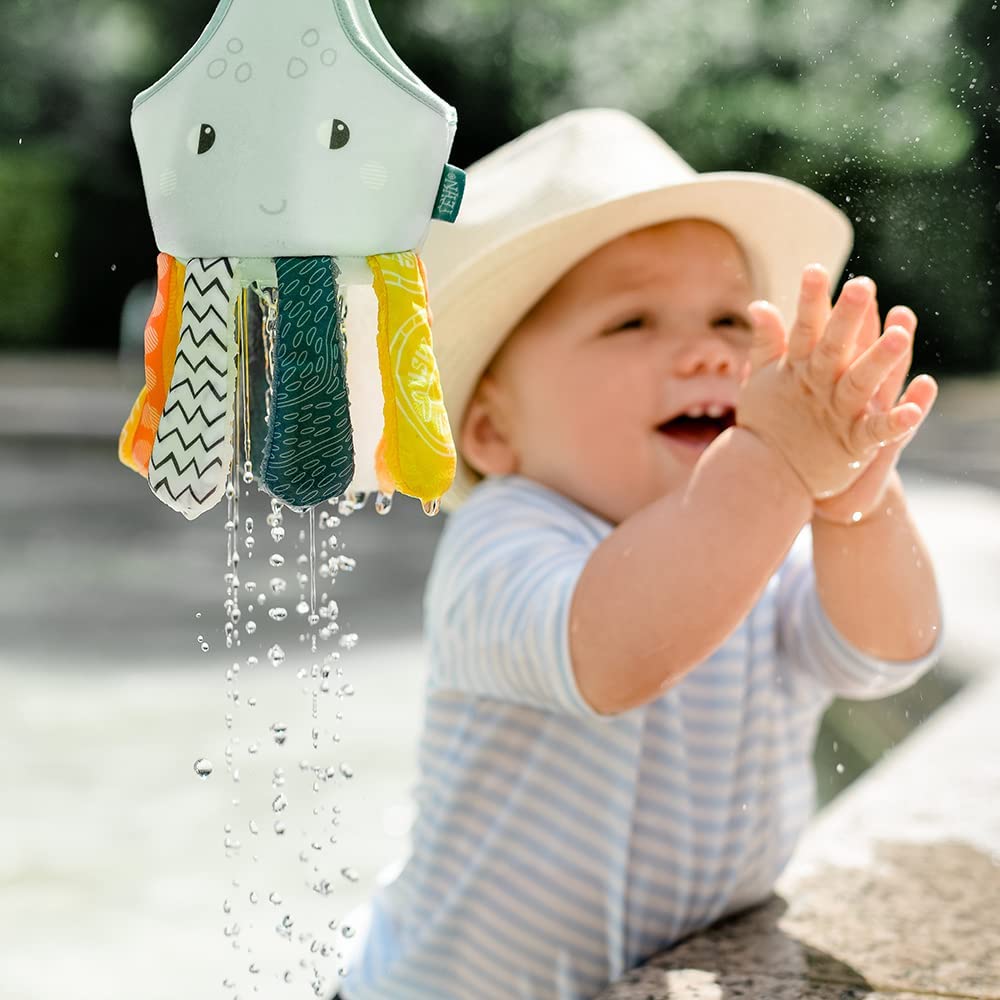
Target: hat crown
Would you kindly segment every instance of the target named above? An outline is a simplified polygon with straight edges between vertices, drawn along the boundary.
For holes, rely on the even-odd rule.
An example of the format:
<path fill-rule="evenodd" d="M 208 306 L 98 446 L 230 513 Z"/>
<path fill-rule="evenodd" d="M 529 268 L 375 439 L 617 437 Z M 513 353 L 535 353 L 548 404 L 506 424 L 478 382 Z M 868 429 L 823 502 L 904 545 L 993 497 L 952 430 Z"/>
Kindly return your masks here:
<path fill-rule="evenodd" d="M 627 112 L 616 109 L 586 108 L 565 113 L 532 129 L 468 166 L 462 211 L 454 226 L 432 225 L 422 253 L 435 284 L 446 283 L 452 275 L 490 247 L 561 216 L 628 195 L 690 180 L 698 173 L 653 130 Z"/>

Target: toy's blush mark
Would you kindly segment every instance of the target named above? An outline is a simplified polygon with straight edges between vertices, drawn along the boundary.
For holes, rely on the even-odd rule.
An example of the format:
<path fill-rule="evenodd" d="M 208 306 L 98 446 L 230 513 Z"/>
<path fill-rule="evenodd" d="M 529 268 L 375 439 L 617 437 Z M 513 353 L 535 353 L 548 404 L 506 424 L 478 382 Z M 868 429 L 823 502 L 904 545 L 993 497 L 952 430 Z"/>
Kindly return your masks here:
<path fill-rule="evenodd" d="M 225 59 L 219 58 L 212 61 L 208 66 L 207 70 L 208 76 L 212 79 L 218 79 L 226 72 L 228 64 Z"/>
<path fill-rule="evenodd" d="M 320 37 L 319 32 L 315 29 L 308 29 L 303 35 L 301 39 L 302 44 L 307 47 L 314 47 L 318 42 Z"/>
<path fill-rule="evenodd" d="M 235 37 L 230 39 L 227 45 L 228 51 L 233 54 L 238 54 L 242 52 L 244 46 L 241 39 Z"/>
<path fill-rule="evenodd" d="M 388 172 L 384 164 L 378 161 L 366 161 L 361 167 L 359 172 L 362 183 L 371 190 L 380 190 L 384 187 L 388 177 Z"/>
<path fill-rule="evenodd" d="M 321 61 L 325 66 L 330 67 L 334 65 L 337 59 L 337 53 L 335 49 L 326 49 L 321 54 Z"/>
<path fill-rule="evenodd" d="M 248 63 L 242 63 L 237 69 L 235 75 L 238 82 L 246 82 L 252 77 L 252 66 Z"/>
<path fill-rule="evenodd" d="M 289 61 L 287 69 L 287 75 L 293 79 L 299 78 L 305 75 L 308 70 L 307 64 L 301 59 L 297 57 L 293 57 Z"/>
<path fill-rule="evenodd" d="M 169 197 L 175 193 L 177 186 L 177 171 L 171 168 L 167 168 L 161 173 L 159 181 L 160 192 L 165 197 Z"/>

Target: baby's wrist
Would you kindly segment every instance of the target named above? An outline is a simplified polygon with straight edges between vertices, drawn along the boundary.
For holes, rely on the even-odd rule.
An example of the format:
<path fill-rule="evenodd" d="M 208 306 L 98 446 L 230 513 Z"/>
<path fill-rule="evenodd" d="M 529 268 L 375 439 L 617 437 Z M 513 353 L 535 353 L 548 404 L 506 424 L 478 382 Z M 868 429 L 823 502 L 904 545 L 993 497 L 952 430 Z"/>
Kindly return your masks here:
<path fill-rule="evenodd" d="M 757 444 L 761 453 L 762 461 L 769 463 L 781 480 L 789 485 L 790 489 L 800 495 L 808 504 L 811 510 L 814 503 L 813 492 L 780 448 L 752 429 L 743 425 L 738 424 L 734 429 L 750 436 Z"/>

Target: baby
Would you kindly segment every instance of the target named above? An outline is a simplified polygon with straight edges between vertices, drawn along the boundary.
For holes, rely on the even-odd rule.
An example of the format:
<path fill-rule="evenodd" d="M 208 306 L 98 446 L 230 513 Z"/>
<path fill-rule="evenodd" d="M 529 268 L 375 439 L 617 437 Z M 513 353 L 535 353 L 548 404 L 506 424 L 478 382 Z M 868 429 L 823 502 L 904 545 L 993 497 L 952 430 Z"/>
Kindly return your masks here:
<path fill-rule="evenodd" d="M 882 332 L 873 281 L 852 278 L 832 306 L 828 268 L 842 268 L 850 245 L 838 210 L 799 185 L 754 174 L 698 175 L 645 126 L 621 112 L 589 108 L 553 119 L 469 168 L 465 228 L 428 241 L 426 256 L 442 385 L 463 462 L 426 592 L 425 621 L 430 659 L 411 856 L 357 919 L 360 945 L 340 989 L 347 1000 L 582 1000 L 687 934 L 767 898 L 815 804 L 811 752 L 821 714 L 834 697 L 877 698 L 907 687 L 936 661 L 942 623 L 931 561 L 908 511 L 895 463 L 933 403 L 937 385 L 921 375 L 902 395 L 917 318 L 905 306 L 891 309 Z"/>

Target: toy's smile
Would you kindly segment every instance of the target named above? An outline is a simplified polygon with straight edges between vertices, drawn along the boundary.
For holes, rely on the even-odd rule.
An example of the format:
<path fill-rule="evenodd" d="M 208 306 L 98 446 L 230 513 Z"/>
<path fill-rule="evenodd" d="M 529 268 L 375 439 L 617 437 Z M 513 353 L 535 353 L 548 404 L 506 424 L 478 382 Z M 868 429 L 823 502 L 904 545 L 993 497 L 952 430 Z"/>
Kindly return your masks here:
<path fill-rule="evenodd" d="M 282 214 L 285 210 L 287 206 L 287 200 L 283 200 L 279 209 L 275 210 L 270 210 L 262 204 L 259 205 L 260 209 L 266 214 L 273 215 Z"/>

